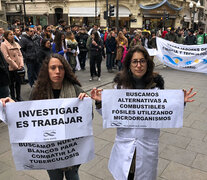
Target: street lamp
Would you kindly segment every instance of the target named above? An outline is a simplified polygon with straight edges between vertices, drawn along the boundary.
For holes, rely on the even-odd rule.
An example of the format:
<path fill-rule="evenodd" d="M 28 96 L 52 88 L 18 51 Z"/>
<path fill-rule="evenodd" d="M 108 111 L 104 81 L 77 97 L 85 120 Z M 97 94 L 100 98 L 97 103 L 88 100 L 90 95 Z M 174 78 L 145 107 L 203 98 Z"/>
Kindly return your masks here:
<path fill-rule="evenodd" d="M 201 0 L 198 0 L 195 7 L 194 8 L 194 3 L 191 1 L 189 5 L 190 10 L 193 16 L 191 16 L 191 28 L 195 29 L 194 28 L 194 23 L 195 13 L 197 13 L 199 7 L 201 6 L 200 1 Z"/>

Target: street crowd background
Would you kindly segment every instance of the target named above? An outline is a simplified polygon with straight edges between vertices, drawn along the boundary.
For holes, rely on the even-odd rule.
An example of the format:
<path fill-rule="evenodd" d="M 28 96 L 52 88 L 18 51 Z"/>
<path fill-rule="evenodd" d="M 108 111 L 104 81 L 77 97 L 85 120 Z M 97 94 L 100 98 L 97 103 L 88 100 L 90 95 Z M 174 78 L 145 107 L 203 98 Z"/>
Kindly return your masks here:
<path fill-rule="evenodd" d="M 0 98 L 8 96 L 17 101 L 22 101 L 21 92 L 21 84 L 28 83 L 32 87 L 38 75 L 39 70 L 44 59 L 52 53 L 58 53 L 65 57 L 65 58 L 71 66 L 74 72 L 78 70 L 84 71 L 86 67 L 86 60 L 89 59 L 90 70 L 89 81 L 97 80 L 101 82 L 101 66 L 104 59 L 106 59 L 106 66 L 109 73 L 113 73 L 113 69 L 121 70 L 123 61 L 128 49 L 137 45 L 141 45 L 147 48 L 156 48 L 156 37 L 161 37 L 165 39 L 179 44 L 194 45 L 207 43 L 207 38 L 203 28 L 199 28 L 197 32 L 192 29 L 174 29 L 172 26 L 165 29 L 158 29 L 157 31 L 153 31 L 137 29 L 130 33 L 125 27 L 119 29 L 115 28 L 106 28 L 102 29 L 95 25 L 92 27 L 80 27 L 75 25 L 71 26 L 66 25 L 66 21 L 62 19 L 59 20 L 59 25 L 55 26 L 51 25 L 41 26 L 30 25 L 26 27 L 21 24 L 20 20 L 17 19 L 14 24 L 7 29 L 0 28 L 0 34 L 1 50 L 0 54 L 1 62 L 0 66 L 1 70 L 1 75 L 0 86 Z M 28 81 L 25 77 L 25 70 L 27 73 Z"/>

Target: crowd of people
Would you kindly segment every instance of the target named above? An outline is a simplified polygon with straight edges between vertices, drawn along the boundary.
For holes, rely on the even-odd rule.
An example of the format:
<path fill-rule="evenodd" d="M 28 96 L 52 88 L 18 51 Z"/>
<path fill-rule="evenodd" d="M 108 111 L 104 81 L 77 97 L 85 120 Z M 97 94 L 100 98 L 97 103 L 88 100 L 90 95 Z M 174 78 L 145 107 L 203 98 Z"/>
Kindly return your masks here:
<path fill-rule="evenodd" d="M 17 24 L 14 25 L 12 30 L 5 30 L 0 29 L 2 33 L 1 51 L 0 56 L 1 76 L 0 91 L 1 98 L 9 95 L 9 88 L 11 98 L 0 99 L 4 106 L 6 102 L 22 101 L 21 94 L 21 84 L 26 82 L 21 75 L 24 70 L 25 64 L 27 69 L 29 85 L 32 87 L 31 100 L 80 97 L 78 98 L 82 99 L 89 96 L 81 90 L 81 85 L 75 75 L 76 70 L 85 70 L 86 66 L 86 59 L 89 58 L 90 72 L 90 77 L 89 81 L 93 81 L 97 76 L 97 80 L 101 82 L 101 67 L 102 59 L 106 57 L 106 66 L 110 74 L 116 68 L 120 71 L 114 78 L 115 89 L 164 89 L 164 81 L 161 75 L 154 72 L 154 62 L 147 52 L 146 48 L 156 48 L 156 36 L 164 36 L 165 39 L 178 43 L 179 36 L 172 27 L 169 32 L 155 32 L 136 30 L 131 34 L 124 28 L 118 31 L 117 28 L 112 28 L 105 31 L 99 31 L 98 26 L 95 25 L 87 31 L 86 27 L 71 26 L 67 26 L 65 20 L 60 20 L 58 27 L 48 25 L 43 27 L 31 25 L 23 29 Z M 158 144 L 160 129 L 124 128 L 118 128 L 116 138 L 109 161 L 109 169 L 115 179 L 143 179 L 152 180 L 156 179 L 157 174 L 158 154 Z M 62 169 L 47 170 L 51 180 L 63 179 L 64 175 L 69 179 L 79 180 L 78 169 L 80 165 L 76 165 Z M 101 94 L 102 90 L 94 88 L 91 92 L 90 96 L 95 102 L 97 110 L 101 113 Z M 197 93 L 192 93 L 192 89 L 189 91 L 184 90 L 184 99 L 183 103 L 195 101 L 190 99 Z M 118 162 L 116 166 L 112 166 L 114 162 Z M 187 35 L 183 42 L 187 41 Z"/>

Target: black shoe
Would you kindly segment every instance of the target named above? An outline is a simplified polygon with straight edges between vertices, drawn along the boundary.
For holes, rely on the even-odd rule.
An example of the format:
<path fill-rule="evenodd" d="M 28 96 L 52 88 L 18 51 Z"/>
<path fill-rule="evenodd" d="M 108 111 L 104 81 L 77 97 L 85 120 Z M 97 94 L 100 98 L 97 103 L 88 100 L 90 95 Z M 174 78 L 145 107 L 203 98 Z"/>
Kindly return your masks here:
<path fill-rule="evenodd" d="M 24 100 L 20 97 L 16 98 L 16 101 L 22 101 Z"/>

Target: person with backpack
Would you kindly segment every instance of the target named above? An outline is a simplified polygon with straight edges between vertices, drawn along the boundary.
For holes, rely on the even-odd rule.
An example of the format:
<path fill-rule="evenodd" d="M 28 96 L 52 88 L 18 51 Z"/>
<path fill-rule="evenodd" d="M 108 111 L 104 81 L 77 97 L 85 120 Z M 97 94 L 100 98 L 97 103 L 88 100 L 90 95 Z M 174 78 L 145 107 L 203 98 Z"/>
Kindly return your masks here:
<path fill-rule="evenodd" d="M 78 55 L 79 60 L 81 68 L 81 70 L 85 70 L 86 55 L 87 55 L 88 50 L 86 46 L 87 40 L 89 36 L 87 33 L 85 28 L 83 28 L 85 27 L 81 28 L 76 37 L 76 41 L 77 40 L 80 53 Z"/>

